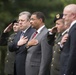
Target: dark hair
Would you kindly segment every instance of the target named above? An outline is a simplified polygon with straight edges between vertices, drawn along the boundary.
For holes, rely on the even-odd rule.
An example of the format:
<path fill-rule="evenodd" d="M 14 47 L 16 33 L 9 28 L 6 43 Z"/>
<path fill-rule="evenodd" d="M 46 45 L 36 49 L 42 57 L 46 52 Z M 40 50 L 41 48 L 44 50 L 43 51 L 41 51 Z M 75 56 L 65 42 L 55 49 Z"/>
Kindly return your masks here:
<path fill-rule="evenodd" d="M 13 23 L 18 23 L 17 20 L 13 20 L 12 23 L 13 26 L 15 24 Z"/>
<path fill-rule="evenodd" d="M 35 12 L 31 15 L 36 15 L 36 16 L 39 20 L 41 18 L 43 22 L 45 21 L 45 17 L 43 13 L 41 12 Z"/>

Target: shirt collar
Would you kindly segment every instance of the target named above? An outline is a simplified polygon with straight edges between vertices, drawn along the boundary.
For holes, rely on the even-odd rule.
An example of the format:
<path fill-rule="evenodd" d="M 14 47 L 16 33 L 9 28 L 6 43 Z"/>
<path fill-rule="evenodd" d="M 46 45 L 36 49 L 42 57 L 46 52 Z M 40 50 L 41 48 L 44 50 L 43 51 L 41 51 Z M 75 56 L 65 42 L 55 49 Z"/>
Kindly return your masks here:
<path fill-rule="evenodd" d="M 27 28 L 23 31 L 21 32 L 25 33 L 29 28 L 30 27 Z"/>
<path fill-rule="evenodd" d="M 70 29 L 76 22 L 76 20 L 74 20 L 71 24 L 69 28 Z"/>
<path fill-rule="evenodd" d="M 67 31 L 68 33 L 70 29 L 74 24 L 75 22 L 76 24 L 76 20 L 72 22 L 69 28 L 65 30 L 62 34 L 63 36 Z"/>
<path fill-rule="evenodd" d="M 46 26 L 44 25 L 40 27 L 37 31 L 39 34 L 40 32 L 40 31 Z"/>
<path fill-rule="evenodd" d="M 63 35 L 67 32 L 69 32 L 69 28 L 65 30 L 62 34 Z"/>

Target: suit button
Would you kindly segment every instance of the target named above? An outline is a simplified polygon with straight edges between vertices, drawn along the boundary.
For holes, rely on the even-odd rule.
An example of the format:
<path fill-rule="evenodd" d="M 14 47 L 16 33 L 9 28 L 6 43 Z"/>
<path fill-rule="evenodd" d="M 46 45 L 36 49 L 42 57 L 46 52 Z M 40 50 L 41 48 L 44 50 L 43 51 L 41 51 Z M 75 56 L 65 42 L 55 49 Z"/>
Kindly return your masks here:
<path fill-rule="evenodd" d="M 51 59 L 54 60 L 54 58 Z"/>
<path fill-rule="evenodd" d="M 55 54 L 55 51 L 54 52 Z"/>
<path fill-rule="evenodd" d="M 53 64 L 50 65 L 53 66 Z"/>
<path fill-rule="evenodd" d="M 56 47 L 56 44 L 55 45 Z"/>
<path fill-rule="evenodd" d="M 61 51 L 59 48 L 59 53 Z"/>
<path fill-rule="evenodd" d="M 14 41 L 9 41 L 12 42 Z"/>
<path fill-rule="evenodd" d="M 9 55 L 9 53 L 6 54 Z"/>
<path fill-rule="evenodd" d="M 5 61 L 8 62 L 8 61 L 9 60 Z"/>
<path fill-rule="evenodd" d="M 10 36 L 9 40 L 13 39 L 11 38 Z"/>
<path fill-rule="evenodd" d="M 60 42 L 58 42 L 58 45 L 60 45 Z"/>

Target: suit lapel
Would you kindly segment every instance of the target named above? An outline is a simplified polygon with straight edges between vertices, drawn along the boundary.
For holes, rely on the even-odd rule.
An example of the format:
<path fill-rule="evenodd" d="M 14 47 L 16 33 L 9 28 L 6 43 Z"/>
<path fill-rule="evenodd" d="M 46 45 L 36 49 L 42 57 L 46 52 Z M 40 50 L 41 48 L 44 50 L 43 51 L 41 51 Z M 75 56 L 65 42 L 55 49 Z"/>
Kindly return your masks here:
<path fill-rule="evenodd" d="M 39 32 L 35 38 L 36 39 L 41 39 L 42 36 L 48 32 L 46 31 L 48 31 L 46 27 L 44 27 L 40 32 L 40 34 Z M 30 39 L 31 40 L 33 35 L 35 34 L 33 33 Z"/>
<path fill-rule="evenodd" d="M 47 29 L 45 26 L 36 37 L 36 39 L 41 39 L 42 36 L 46 34 L 48 30 Z"/>
<path fill-rule="evenodd" d="M 24 34 L 24 36 L 27 36 L 31 28 L 30 26 Z"/>
<path fill-rule="evenodd" d="M 21 31 L 19 31 L 16 37 L 17 41 L 20 39 Z"/>

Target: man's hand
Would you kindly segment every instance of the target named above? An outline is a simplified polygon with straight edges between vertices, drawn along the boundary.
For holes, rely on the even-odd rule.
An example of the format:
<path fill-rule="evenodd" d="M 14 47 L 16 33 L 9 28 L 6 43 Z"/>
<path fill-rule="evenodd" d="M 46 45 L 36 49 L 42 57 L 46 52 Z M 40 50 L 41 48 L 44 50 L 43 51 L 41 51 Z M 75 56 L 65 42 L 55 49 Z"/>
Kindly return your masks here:
<path fill-rule="evenodd" d="M 60 43 L 61 45 L 65 45 L 63 44 L 67 41 L 68 37 L 68 34 L 65 34 L 62 38 L 61 42 Z"/>
<path fill-rule="evenodd" d="M 18 40 L 17 46 L 21 46 L 27 43 L 28 39 L 27 37 L 22 36 L 19 41 Z"/>
<path fill-rule="evenodd" d="M 57 27 L 52 27 L 52 28 L 48 30 L 52 33 L 57 33 Z"/>
<path fill-rule="evenodd" d="M 38 40 L 34 39 L 33 39 L 29 41 L 28 42 L 26 46 L 28 46 L 26 47 L 37 45 L 38 44 Z"/>
<path fill-rule="evenodd" d="M 12 23 L 10 24 L 4 29 L 3 33 L 5 33 L 11 31 L 12 27 Z"/>

